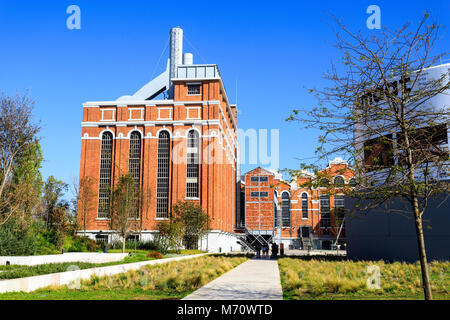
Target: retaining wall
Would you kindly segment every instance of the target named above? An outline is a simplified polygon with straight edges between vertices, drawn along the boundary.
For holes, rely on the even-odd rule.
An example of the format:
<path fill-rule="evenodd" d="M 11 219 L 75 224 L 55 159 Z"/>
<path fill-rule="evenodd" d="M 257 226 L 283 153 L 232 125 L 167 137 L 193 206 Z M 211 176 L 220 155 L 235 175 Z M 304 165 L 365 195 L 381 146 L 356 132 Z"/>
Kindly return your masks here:
<path fill-rule="evenodd" d="M 6 265 L 7 261 L 12 265 L 24 265 L 31 266 L 45 264 L 55 263 L 76 262 L 101 263 L 113 262 L 122 260 L 129 254 L 125 253 L 68 253 L 56 255 L 30 256 L 0 256 L 0 265 Z"/>
<path fill-rule="evenodd" d="M 0 281 L 0 293 L 13 292 L 30 292 L 50 286 L 56 286 L 73 285 L 75 281 L 83 279 L 89 279 L 94 275 L 101 277 L 114 275 L 132 270 L 136 270 L 148 265 L 153 265 L 167 263 L 173 261 L 178 261 L 200 257 L 207 254 L 198 254 L 196 255 L 185 256 L 163 259 L 153 260 L 105 267 L 101 267 L 81 270 L 30 277 L 17 279 L 6 280 Z"/>

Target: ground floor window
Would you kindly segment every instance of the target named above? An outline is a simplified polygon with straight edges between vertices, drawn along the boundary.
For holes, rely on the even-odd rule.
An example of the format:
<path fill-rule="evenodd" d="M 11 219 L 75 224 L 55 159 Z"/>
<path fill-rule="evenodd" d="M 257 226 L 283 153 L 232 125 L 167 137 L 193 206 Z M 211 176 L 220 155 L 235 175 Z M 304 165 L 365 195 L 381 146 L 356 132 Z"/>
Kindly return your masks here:
<path fill-rule="evenodd" d="M 103 243 L 107 243 L 108 241 L 108 235 L 104 234 L 98 234 L 95 236 L 96 242 Z"/>

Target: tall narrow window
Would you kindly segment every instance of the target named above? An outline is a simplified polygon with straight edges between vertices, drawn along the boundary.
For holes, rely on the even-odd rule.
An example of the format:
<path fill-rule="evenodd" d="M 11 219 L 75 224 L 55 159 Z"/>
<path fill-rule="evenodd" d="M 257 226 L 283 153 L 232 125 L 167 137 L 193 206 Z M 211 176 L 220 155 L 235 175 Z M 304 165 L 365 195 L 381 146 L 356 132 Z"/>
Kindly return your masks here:
<path fill-rule="evenodd" d="M 305 193 L 303 193 L 302 196 L 302 218 L 304 219 L 308 219 L 308 195 Z"/>
<path fill-rule="evenodd" d="M 290 198 L 289 193 L 285 192 L 283 192 L 282 197 L 282 227 L 290 227 Z"/>
<path fill-rule="evenodd" d="M 186 198 L 198 198 L 199 194 L 199 135 L 197 131 L 191 130 L 188 134 L 187 164 L 186 189 Z"/>
<path fill-rule="evenodd" d="M 141 161 L 141 134 L 135 131 L 130 134 L 130 141 L 129 164 L 129 173 L 133 179 L 135 183 L 137 190 L 141 189 L 140 188 L 140 183 Z M 139 199 L 136 199 L 136 211 L 135 209 L 136 214 L 135 218 L 138 218 L 139 210 L 138 211 L 139 205 Z"/>
<path fill-rule="evenodd" d="M 101 148 L 100 165 L 99 188 L 98 216 L 98 218 L 109 218 L 110 191 L 111 185 L 112 157 L 113 137 L 112 133 L 108 132 L 104 132 L 102 136 Z"/>
<path fill-rule="evenodd" d="M 344 221 L 345 213 L 345 200 L 344 195 L 336 195 L 334 196 L 335 210 L 335 225 L 337 226 L 341 226 L 342 222 Z"/>
<path fill-rule="evenodd" d="M 170 155 L 170 137 L 168 131 L 163 131 L 159 134 L 158 149 L 158 156 L 157 179 L 157 193 L 156 198 L 157 202 L 156 207 L 156 218 L 168 218 L 169 190 L 169 177 Z"/>
<path fill-rule="evenodd" d="M 330 196 L 328 195 L 321 195 L 320 198 L 320 203 L 321 217 L 320 226 L 323 230 L 323 234 L 329 234 L 329 229 L 331 225 L 330 216 Z"/>
<path fill-rule="evenodd" d="M 135 182 L 137 187 L 139 187 L 140 183 L 140 179 L 141 157 L 141 136 L 139 132 L 135 131 L 131 133 L 130 138 L 130 142 L 129 165 L 129 172 Z"/>

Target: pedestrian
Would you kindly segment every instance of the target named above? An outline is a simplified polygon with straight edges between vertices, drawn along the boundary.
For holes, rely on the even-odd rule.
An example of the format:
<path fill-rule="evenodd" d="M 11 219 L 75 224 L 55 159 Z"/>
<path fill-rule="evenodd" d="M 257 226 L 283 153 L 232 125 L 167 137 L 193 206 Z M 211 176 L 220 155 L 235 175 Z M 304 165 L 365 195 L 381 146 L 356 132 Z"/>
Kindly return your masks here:
<path fill-rule="evenodd" d="M 259 243 L 257 243 L 256 246 L 256 258 L 260 259 L 258 258 L 260 258 L 261 247 Z"/>
<path fill-rule="evenodd" d="M 264 244 L 262 249 L 263 255 L 263 257 L 267 257 L 268 252 L 268 248 L 269 249 L 267 244 Z"/>
<path fill-rule="evenodd" d="M 272 257 L 276 259 L 278 254 L 278 245 L 276 243 L 272 243 Z"/>

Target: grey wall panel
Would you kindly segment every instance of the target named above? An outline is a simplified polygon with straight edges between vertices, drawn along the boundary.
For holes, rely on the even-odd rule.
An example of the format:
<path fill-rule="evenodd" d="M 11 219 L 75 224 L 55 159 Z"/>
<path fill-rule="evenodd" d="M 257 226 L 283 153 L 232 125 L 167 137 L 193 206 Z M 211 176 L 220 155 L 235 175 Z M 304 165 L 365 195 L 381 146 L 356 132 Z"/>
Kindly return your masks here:
<path fill-rule="evenodd" d="M 346 217 L 346 226 L 347 254 L 350 259 L 374 260 L 403 261 L 413 262 L 418 260 L 418 254 L 417 243 L 414 220 L 409 215 L 405 214 L 394 213 L 393 210 L 404 208 L 404 205 L 398 200 L 390 203 L 388 207 L 384 207 L 372 210 L 368 212 L 358 212 Z M 424 216 L 424 234 L 427 252 L 429 261 L 436 260 L 450 260 L 450 200 L 441 205 L 442 200 L 435 200 L 430 202 L 428 209 Z M 352 207 L 353 203 L 350 198 L 347 204 Z"/>

